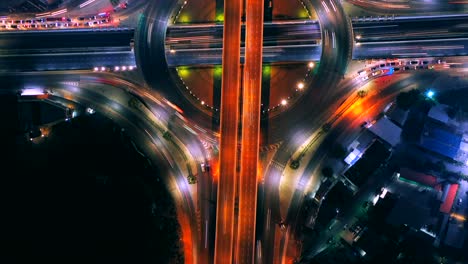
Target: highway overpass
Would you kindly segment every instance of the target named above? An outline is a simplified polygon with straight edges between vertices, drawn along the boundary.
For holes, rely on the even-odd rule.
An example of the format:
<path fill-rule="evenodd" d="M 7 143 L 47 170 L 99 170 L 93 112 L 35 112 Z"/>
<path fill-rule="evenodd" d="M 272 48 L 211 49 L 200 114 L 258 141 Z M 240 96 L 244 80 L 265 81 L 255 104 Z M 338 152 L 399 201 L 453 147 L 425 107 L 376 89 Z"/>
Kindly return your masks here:
<path fill-rule="evenodd" d="M 0 72 L 23 71 L 71 70 L 76 70 L 91 69 L 96 66 L 135 66 L 135 58 L 134 53 L 130 45 L 130 41 L 134 35 L 134 30 L 126 28 L 109 28 L 107 29 L 70 29 L 30 31 L 8 31 L 0 32 Z"/>
<path fill-rule="evenodd" d="M 34 31 L 9 31 L 0 33 L 0 71 L 83 70 L 103 66 L 107 67 L 136 65 L 135 56 L 130 44 L 134 34 L 134 29 L 118 28 L 89 29 Z M 468 14 L 457 15 L 409 17 L 378 17 L 353 20 L 354 41 L 352 59 L 431 57 L 462 56 L 468 54 Z M 321 32 L 319 22 L 306 20 L 298 21 L 281 21 L 265 24 L 264 35 L 263 62 L 267 63 L 284 62 L 306 62 L 319 60 L 322 52 L 322 35 L 334 33 L 326 31 Z M 221 65 L 223 26 L 213 24 L 201 24 L 199 25 L 173 25 L 167 30 L 166 47 L 166 55 L 169 66 L 194 65 Z M 241 47 L 241 62 L 244 58 L 244 48 Z"/>

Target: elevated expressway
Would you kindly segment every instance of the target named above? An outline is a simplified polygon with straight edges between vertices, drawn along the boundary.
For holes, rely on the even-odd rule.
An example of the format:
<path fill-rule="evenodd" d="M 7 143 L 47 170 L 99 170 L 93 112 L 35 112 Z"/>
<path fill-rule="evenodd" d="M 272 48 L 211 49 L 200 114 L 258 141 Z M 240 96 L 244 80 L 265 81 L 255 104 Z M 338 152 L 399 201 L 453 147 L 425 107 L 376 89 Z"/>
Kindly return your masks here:
<path fill-rule="evenodd" d="M 108 28 L 106 29 L 78 29 L 68 30 L 68 29 L 44 31 L 12 31 L 0 32 L 0 72 L 29 71 L 72 70 L 78 70 L 91 69 L 97 65 L 102 66 L 116 66 L 118 65 L 135 66 L 135 58 L 134 53 L 130 45 L 130 41 L 134 35 L 134 29 L 122 28 Z"/>
<path fill-rule="evenodd" d="M 355 40 L 352 56 L 353 59 L 382 58 L 402 58 L 448 56 L 464 55 L 468 54 L 468 15 L 443 15 L 445 16 L 390 17 L 385 20 L 361 21 L 355 20 L 352 24 Z M 265 24 L 265 33 L 263 57 L 265 63 L 276 62 L 306 62 L 319 60 L 322 48 L 320 24 L 316 21 L 307 20 L 303 21 L 281 21 Z M 167 59 L 170 66 L 216 64 L 220 64 L 222 25 L 205 24 L 205 25 L 176 25 L 169 27 L 166 41 L 167 49 Z M 334 31 L 324 33 L 329 34 L 333 37 Z"/>
<path fill-rule="evenodd" d="M 108 67 L 136 65 L 135 54 L 130 46 L 135 30 L 124 28 L 110 28 L 106 29 L 67 29 L 43 31 L 9 31 L 0 33 L 0 71 L 87 70 L 97 67 Z M 410 17 L 406 16 L 369 21 L 354 20 L 352 24 L 355 37 L 352 55 L 352 59 L 434 57 L 461 56 L 468 54 L 468 14 L 460 15 L 428 16 Z M 304 20 L 306 21 L 284 21 L 265 24 L 263 55 L 263 63 L 287 62 L 300 62 L 319 61 L 322 49 L 322 35 L 318 21 Z M 165 52 L 168 65 L 172 67 L 184 65 L 221 65 L 223 25 L 203 24 L 201 25 L 170 25 L 167 30 L 165 45 Z M 241 60 L 244 61 L 244 45 L 242 41 Z"/>
<path fill-rule="evenodd" d="M 235 204 L 238 179 L 238 149 L 239 139 L 238 135 L 239 117 L 239 96 L 241 93 L 241 67 L 240 62 L 241 20 L 243 9 L 243 1 L 226 1 L 224 8 L 225 21 L 224 24 L 226 29 L 223 34 L 223 44 L 224 48 L 222 54 L 223 62 L 221 94 L 220 129 L 219 174 L 217 198 L 216 203 L 217 207 L 216 214 L 216 225 L 214 255 L 214 263 L 232 263 L 235 255 L 236 235 L 236 221 Z"/>

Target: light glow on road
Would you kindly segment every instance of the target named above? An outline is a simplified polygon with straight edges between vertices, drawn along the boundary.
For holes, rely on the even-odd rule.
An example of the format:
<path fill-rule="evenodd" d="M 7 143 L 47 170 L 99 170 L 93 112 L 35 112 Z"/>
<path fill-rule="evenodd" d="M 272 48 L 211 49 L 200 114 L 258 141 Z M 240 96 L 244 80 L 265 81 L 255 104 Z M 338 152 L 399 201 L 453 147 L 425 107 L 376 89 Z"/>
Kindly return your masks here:
<path fill-rule="evenodd" d="M 79 5 L 80 8 L 86 7 L 88 5 L 94 2 L 96 0 L 90 0 L 86 1 Z"/>
<path fill-rule="evenodd" d="M 26 89 L 21 92 L 21 96 L 28 96 L 43 95 L 45 94 L 44 89 L 40 88 L 29 88 L 31 89 Z"/>
<path fill-rule="evenodd" d="M 388 191 L 385 187 L 384 189 L 383 187 L 382 192 L 380 195 L 381 200 L 382 199 L 385 198 L 386 195 Z"/>
<path fill-rule="evenodd" d="M 67 11 L 66 7 L 65 9 L 62 9 L 51 13 L 52 17 L 53 16 L 65 13 L 67 12 Z"/>
<path fill-rule="evenodd" d="M 465 216 L 454 213 L 452 213 L 451 216 L 452 217 L 460 221 L 466 221 L 466 220 Z"/>

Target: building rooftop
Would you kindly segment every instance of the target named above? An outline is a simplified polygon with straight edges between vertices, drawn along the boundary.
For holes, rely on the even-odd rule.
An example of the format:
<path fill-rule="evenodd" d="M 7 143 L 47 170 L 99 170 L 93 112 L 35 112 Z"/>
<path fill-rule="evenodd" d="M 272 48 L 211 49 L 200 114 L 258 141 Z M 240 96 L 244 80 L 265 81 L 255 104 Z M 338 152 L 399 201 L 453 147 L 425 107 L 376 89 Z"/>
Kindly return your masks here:
<path fill-rule="evenodd" d="M 402 127 L 404 124 L 406 120 L 408 115 L 408 111 L 398 107 L 397 107 L 395 103 L 394 106 L 386 113 L 387 117 L 400 127 Z"/>
<path fill-rule="evenodd" d="M 415 171 L 408 168 L 400 168 L 400 179 L 403 180 L 409 181 L 410 183 L 414 183 L 428 187 L 438 190 L 440 190 L 440 185 L 435 176 L 430 175 Z"/>
<path fill-rule="evenodd" d="M 458 190 L 459 185 L 457 184 L 451 184 L 446 188 L 445 195 L 444 193 L 445 199 L 443 203 L 442 203 L 440 207 L 440 211 L 444 213 L 450 213 L 454 201 Z"/>
<path fill-rule="evenodd" d="M 447 232 L 445 236 L 444 243 L 446 245 L 456 248 L 462 248 L 464 243 L 465 237 L 464 238 L 465 233 L 463 227 L 463 226 L 456 222 L 452 222 L 448 224 Z"/>
<path fill-rule="evenodd" d="M 456 157 L 459 150 L 462 139 L 462 135 L 457 134 L 453 132 L 447 127 L 436 124 L 432 122 L 427 122 L 422 132 L 420 146 L 426 149 L 446 157 L 453 159 Z"/>
<path fill-rule="evenodd" d="M 443 104 L 439 104 L 434 106 L 429 110 L 428 117 L 430 117 L 432 119 L 440 122 L 446 124 L 449 120 L 450 119 L 447 113 L 449 106 Z"/>
<path fill-rule="evenodd" d="M 344 172 L 344 175 L 352 182 L 356 185 L 360 186 L 366 182 L 369 176 L 371 176 L 386 160 L 390 156 L 390 152 L 384 144 L 378 140 L 376 140 L 369 147 L 365 152 L 363 156 L 352 166 L 348 170 Z"/>
<path fill-rule="evenodd" d="M 403 225 L 405 224 L 409 226 L 418 230 L 422 227 L 430 223 L 431 223 L 431 208 L 418 203 L 417 204 L 407 197 L 405 198 L 400 198 L 391 212 L 387 219 L 387 223 L 397 226 Z"/>
<path fill-rule="evenodd" d="M 369 126 L 369 131 L 370 131 L 392 146 L 394 146 L 400 142 L 400 137 L 402 129 L 396 125 L 386 117 L 383 117 L 370 127 Z"/>

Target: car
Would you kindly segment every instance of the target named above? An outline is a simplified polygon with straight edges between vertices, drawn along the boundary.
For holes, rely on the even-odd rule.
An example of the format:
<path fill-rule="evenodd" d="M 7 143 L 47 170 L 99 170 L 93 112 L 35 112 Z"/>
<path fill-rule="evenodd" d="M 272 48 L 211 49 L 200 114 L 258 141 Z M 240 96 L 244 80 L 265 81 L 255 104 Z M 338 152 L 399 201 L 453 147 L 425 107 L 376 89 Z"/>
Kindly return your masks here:
<path fill-rule="evenodd" d="M 396 64 L 396 62 L 392 62 L 391 61 L 390 66 L 395 66 Z"/>
<path fill-rule="evenodd" d="M 381 67 L 379 68 L 385 67 L 387 65 L 383 64 L 378 65 Z"/>
<path fill-rule="evenodd" d="M 282 221 L 279 223 L 278 224 L 281 230 L 287 229 L 286 228 L 286 224 Z"/>
<path fill-rule="evenodd" d="M 409 70 L 410 69 L 407 65 L 406 67 L 405 65 L 404 70 Z"/>
<path fill-rule="evenodd" d="M 430 62 L 426 61 L 421 62 L 425 65 L 426 65 Z"/>
<path fill-rule="evenodd" d="M 375 71 L 377 68 L 378 67 L 373 67 L 372 66 L 371 71 Z"/>
<path fill-rule="evenodd" d="M 10 25 L 11 28 L 18 28 L 18 26 L 14 24 Z"/>
<path fill-rule="evenodd" d="M 410 61 L 411 66 L 412 65 L 416 65 L 419 64 L 419 61 L 415 61 L 417 60 L 413 61 Z"/>
<path fill-rule="evenodd" d="M 86 19 L 83 17 L 79 17 L 78 20 L 80 21 L 84 21 Z"/>
<path fill-rule="evenodd" d="M 382 70 L 377 70 L 379 71 L 372 72 L 372 76 L 375 76 L 380 74 L 383 73 Z"/>
<path fill-rule="evenodd" d="M 394 70 L 395 71 L 399 71 L 401 69 L 399 67 L 395 67 Z"/>

